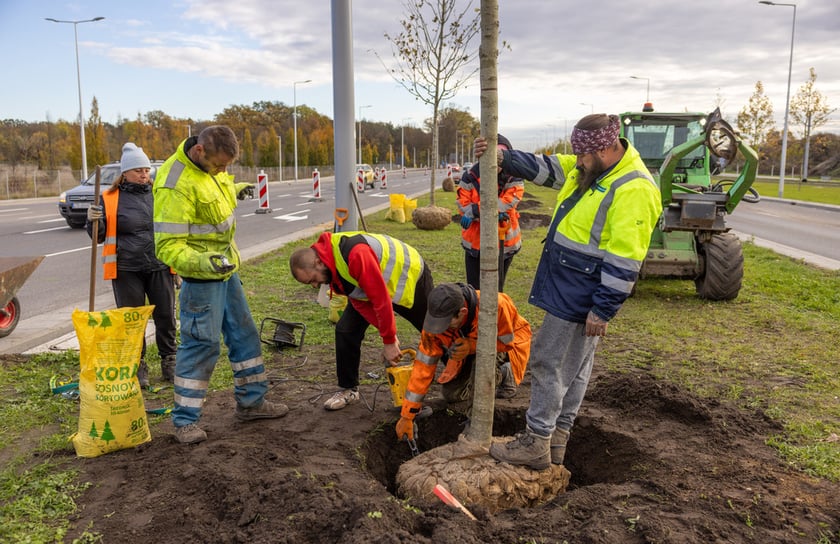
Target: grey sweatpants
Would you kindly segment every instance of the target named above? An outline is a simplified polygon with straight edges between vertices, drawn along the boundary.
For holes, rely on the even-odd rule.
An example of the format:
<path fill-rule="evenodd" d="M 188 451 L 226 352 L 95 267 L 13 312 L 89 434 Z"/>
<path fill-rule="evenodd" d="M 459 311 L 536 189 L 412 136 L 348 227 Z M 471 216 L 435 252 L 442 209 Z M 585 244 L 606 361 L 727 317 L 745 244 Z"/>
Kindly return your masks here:
<path fill-rule="evenodd" d="M 594 353 L 600 337 L 588 337 L 584 335 L 585 324 L 566 321 L 546 313 L 542 324 L 532 342 L 531 353 L 529 364 L 532 376 L 530 405 L 526 415 L 526 422 L 533 432 L 542 436 L 551 436 L 556 427 L 567 431 L 571 429 L 584 397 L 591 373 L 594 359 Z"/>

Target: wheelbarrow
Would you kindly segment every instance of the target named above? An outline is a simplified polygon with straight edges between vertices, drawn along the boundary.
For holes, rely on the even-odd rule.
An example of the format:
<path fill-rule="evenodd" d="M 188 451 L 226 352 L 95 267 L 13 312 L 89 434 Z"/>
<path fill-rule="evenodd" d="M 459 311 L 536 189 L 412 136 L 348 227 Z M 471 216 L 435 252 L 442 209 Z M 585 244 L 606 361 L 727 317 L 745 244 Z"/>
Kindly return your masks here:
<path fill-rule="evenodd" d="M 44 258 L 44 256 L 23 256 L 21 257 L 0 257 L 0 338 L 8 336 L 16 327 L 20 318 L 20 305 L 16 295 L 18 291 Z"/>

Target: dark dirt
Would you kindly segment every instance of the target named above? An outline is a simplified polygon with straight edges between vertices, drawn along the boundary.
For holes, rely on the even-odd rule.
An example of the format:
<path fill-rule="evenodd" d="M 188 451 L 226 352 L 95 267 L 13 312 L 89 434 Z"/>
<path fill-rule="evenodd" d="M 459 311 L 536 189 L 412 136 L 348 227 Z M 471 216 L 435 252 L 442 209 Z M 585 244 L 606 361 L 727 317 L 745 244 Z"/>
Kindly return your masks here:
<path fill-rule="evenodd" d="M 304 346 L 302 352 L 286 349 L 265 362 L 273 381 L 268 399 L 287 403 L 292 410 L 284 419 L 245 423 L 235 421 L 232 390 L 210 394 L 201 421 L 209 440 L 194 446 L 176 444 L 168 417 L 158 417 L 151 443 L 92 459 L 68 458 L 93 485 L 78 501 L 79 511 L 67 541 L 87 530 L 102 533 L 104 542 L 320 543 L 583 543 L 798 543 L 835 542 L 840 532 L 840 485 L 812 478 L 786 465 L 764 441 L 782 429 L 759 412 L 746 412 L 734 406 L 698 397 L 670 383 L 659 381 L 642 371 L 621 374 L 604 372 L 597 363 L 590 386 L 567 448 L 566 466 L 572 473 L 569 490 L 542 506 L 493 514 L 472 507 L 478 523 L 444 504 L 418 505 L 394 494 L 394 479 L 400 464 L 411 457 L 407 445 L 396 441 L 392 428 L 399 416 L 383 378 L 369 378 L 360 386 L 365 400 L 335 413 L 321 407 L 335 384 L 332 346 Z M 466 418 L 446 408 L 435 384 L 426 398 L 436 411 L 419 424 L 418 445 L 422 451 L 456 440 Z M 522 429 L 529 400 L 529 373 L 514 399 L 496 401 L 494 435 L 510 435 Z M 362 373 L 383 373 L 375 333 L 370 333 L 363 352 Z M 529 200 L 521 202 L 523 228 L 545 227 L 550 217 L 527 212 Z M 171 403 L 171 390 L 147 398 L 147 404 Z"/>
<path fill-rule="evenodd" d="M 393 495 L 395 471 L 410 455 L 406 445 L 395 441 L 392 428 L 398 416 L 384 382 L 360 387 L 366 400 L 337 412 L 325 412 L 321 403 L 333 387 L 316 385 L 333 383 L 329 346 L 304 346 L 303 353 L 286 350 L 267 363 L 274 384 L 267 398 L 287 403 L 292 410 L 284 419 L 245 423 L 235 421 L 232 391 L 211 393 L 201 421 L 210 438 L 194 447 L 177 444 L 166 416 L 153 429 L 153 442 L 92 459 L 73 459 L 92 486 L 78 502 L 79 510 L 70 539 L 86 529 L 101 532 L 105 542 L 228 542 L 232 543 L 327 542 L 391 543 L 576 542 L 663 542 L 686 543 L 731 542 L 817 542 L 822 534 L 830 540 L 840 529 L 839 485 L 808 477 L 784 465 L 764 440 L 780 429 L 760 413 L 748 413 L 720 402 L 698 399 L 678 387 L 641 373 L 611 374 L 596 372 L 569 442 L 566 467 L 573 473 L 569 490 L 548 503 L 533 509 L 504 511 L 492 516 L 475 507 L 478 523 L 441 503 L 411 508 L 411 503 Z M 445 409 L 435 386 L 429 399 L 436 412 L 419 424 L 419 446 L 422 451 L 456 439 L 466 418 Z M 515 399 L 497 401 L 494 434 L 511 434 L 522 427 L 529 394 L 528 375 Z M 374 361 L 379 350 L 371 342 L 365 360 Z M 362 372 L 377 372 L 382 368 L 369 362 Z"/>

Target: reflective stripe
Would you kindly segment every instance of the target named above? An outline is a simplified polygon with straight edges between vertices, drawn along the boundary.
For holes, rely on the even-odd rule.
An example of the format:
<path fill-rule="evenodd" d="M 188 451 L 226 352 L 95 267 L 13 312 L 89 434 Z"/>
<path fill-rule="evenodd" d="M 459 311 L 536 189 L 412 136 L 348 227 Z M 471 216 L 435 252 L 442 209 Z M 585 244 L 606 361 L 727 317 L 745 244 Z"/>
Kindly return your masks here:
<path fill-rule="evenodd" d="M 172 189 L 176 187 L 178 181 L 186 166 L 185 164 L 177 160 L 175 160 L 170 168 L 163 186 Z"/>
<path fill-rule="evenodd" d="M 601 284 L 612 289 L 629 294 L 632 292 L 632 288 L 635 282 L 621 279 L 606 273 L 602 272 L 601 277 Z"/>
<path fill-rule="evenodd" d="M 420 362 L 426 365 L 435 365 L 439 362 L 440 358 L 439 356 L 431 356 L 427 354 L 422 351 L 419 351 L 416 356 L 415 360 Z"/>
<path fill-rule="evenodd" d="M 191 397 L 187 397 L 180 395 L 176 393 L 174 396 L 174 400 L 175 404 L 185 407 L 192 408 L 201 408 L 204 402 L 204 397 L 197 398 Z"/>
<path fill-rule="evenodd" d="M 602 262 L 624 269 L 639 272 L 643 262 L 631 258 L 623 257 L 610 253 L 606 253 Z"/>
<path fill-rule="evenodd" d="M 116 244 L 117 240 L 116 234 L 112 236 L 106 236 L 104 240 L 104 244 L 108 245 L 109 244 Z"/>
<path fill-rule="evenodd" d="M 266 374 L 265 372 L 261 372 L 256 374 L 243 377 L 234 377 L 234 386 L 243 386 L 251 383 L 264 382 L 267 380 Z"/>
<path fill-rule="evenodd" d="M 499 336 L 498 335 L 498 339 L 501 343 L 505 344 L 509 344 L 514 338 L 514 335 L 511 331 L 511 333 Z"/>
<path fill-rule="evenodd" d="M 232 369 L 236 373 L 263 365 L 263 359 L 261 355 L 256 357 L 236 362 L 231 362 Z"/>
<path fill-rule="evenodd" d="M 412 392 L 407 390 L 404 399 L 410 401 L 420 403 L 424 400 L 425 394 L 420 394 Z"/>
<path fill-rule="evenodd" d="M 203 391 L 207 390 L 209 386 L 209 381 L 205 380 L 198 380 L 180 377 L 176 375 L 174 379 L 174 385 L 177 387 L 181 387 L 187 389 Z"/>
<path fill-rule="evenodd" d="M 116 253 L 111 255 L 103 255 L 103 262 L 107 264 L 108 263 L 116 263 L 117 261 L 117 257 Z"/>

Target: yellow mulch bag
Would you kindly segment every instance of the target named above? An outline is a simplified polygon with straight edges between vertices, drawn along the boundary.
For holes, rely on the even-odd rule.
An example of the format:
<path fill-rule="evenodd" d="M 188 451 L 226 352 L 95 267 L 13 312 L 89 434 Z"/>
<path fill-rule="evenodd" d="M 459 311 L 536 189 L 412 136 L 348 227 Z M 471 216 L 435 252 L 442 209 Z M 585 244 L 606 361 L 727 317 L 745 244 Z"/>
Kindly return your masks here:
<path fill-rule="evenodd" d="M 96 457 L 110 452 L 133 447 L 151 440 L 141 389 L 136 375 L 140 360 L 147 322 L 155 306 L 149 305 L 140 307 L 127 307 L 97 312 L 73 311 L 72 319 L 80 347 L 80 364 L 79 389 L 81 402 L 78 429 L 71 437 L 77 455 L 81 457 Z"/>
<path fill-rule="evenodd" d="M 417 199 L 413 199 L 405 198 L 404 203 L 404 215 L 406 220 L 411 219 L 413 211 L 417 208 Z"/>
<path fill-rule="evenodd" d="M 347 296 L 343 295 L 333 294 L 329 304 L 329 320 L 333 323 L 337 323 L 343 312 L 348 302 Z"/>
<path fill-rule="evenodd" d="M 389 194 L 390 204 L 390 208 L 386 218 L 387 219 L 400 223 L 405 223 L 406 219 L 405 209 L 404 211 L 405 194 Z"/>

